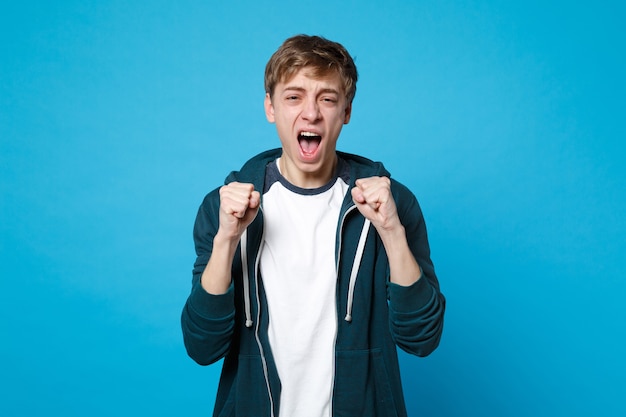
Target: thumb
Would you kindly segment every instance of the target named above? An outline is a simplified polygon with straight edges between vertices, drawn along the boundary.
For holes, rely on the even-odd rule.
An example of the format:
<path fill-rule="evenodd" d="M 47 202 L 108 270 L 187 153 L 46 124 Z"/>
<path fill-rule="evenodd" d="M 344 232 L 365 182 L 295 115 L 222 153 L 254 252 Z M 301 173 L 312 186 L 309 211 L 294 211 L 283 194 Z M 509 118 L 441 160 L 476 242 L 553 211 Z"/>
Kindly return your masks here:
<path fill-rule="evenodd" d="M 365 203 L 365 198 L 361 189 L 357 187 L 353 187 L 355 188 L 352 188 L 351 193 L 353 200 L 357 205 L 360 204 Z"/>

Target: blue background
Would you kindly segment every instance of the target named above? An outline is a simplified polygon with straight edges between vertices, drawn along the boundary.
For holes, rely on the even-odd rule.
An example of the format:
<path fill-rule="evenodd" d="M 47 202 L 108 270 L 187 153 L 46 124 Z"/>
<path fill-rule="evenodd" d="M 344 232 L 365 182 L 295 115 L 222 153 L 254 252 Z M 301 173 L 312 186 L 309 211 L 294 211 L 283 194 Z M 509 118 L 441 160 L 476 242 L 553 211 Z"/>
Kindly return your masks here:
<path fill-rule="evenodd" d="M 401 354 L 406 397 L 411 416 L 626 416 L 625 304 L 626 161 L 625 10 L 620 1 L 543 2 L 533 1 L 403 2 L 387 1 L 218 2 L 118 1 L 3 2 L 0 8 L 0 358 L 0 416 L 141 416 L 210 415 L 220 366 L 200 367 L 185 356 L 179 324 L 180 312 L 189 291 L 194 256 L 191 229 L 201 197 L 253 154 L 279 144 L 273 126 L 266 122 L 262 109 L 264 64 L 285 38 L 298 33 L 320 34 L 344 44 L 356 58 L 360 76 L 351 123 L 344 129 L 338 148 L 384 161 L 394 177 L 408 185 L 420 199 L 429 229 L 433 258 L 449 305 L 441 348 L 425 360 Z"/>

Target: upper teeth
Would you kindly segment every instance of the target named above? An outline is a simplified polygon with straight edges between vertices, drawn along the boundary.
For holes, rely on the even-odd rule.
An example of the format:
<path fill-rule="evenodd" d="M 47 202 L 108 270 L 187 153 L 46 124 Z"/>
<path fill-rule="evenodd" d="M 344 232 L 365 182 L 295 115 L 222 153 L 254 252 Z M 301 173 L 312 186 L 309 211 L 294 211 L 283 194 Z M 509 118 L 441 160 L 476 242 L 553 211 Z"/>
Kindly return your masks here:
<path fill-rule="evenodd" d="M 318 134 L 311 132 L 301 132 L 301 135 L 304 136 L 310 137 L 319 136 Z"/>

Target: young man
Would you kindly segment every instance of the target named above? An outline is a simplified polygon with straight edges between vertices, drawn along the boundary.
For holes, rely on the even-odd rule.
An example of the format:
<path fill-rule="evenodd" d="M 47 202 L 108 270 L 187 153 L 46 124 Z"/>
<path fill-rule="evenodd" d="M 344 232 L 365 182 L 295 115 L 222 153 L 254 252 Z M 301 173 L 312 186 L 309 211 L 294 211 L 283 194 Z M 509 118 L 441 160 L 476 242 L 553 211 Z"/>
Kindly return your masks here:
<path fill-rule="evenodd" d="M 240 171 L 231 173 L 222 187 L 207 194 L 199 210 L 194 230 L 197 258 L 193 272 L 192 290 L 182 313 L 182 327 L 188 355 L 204 366 L 225 357 L 213 416 L 406 416 L 396 346 L 421 357 L 429 354 L 439 345 L 445 305 L 430 257 L 425 222 L 413 193 L 390 177 L 383 165 L 355 155 L 338 152 L 335 147 L 343 125 L 349 123 L 358 74 L 350 54 L 339 44 L 322 38 L 301 35 L 286 40 L 268 62 L 265 75 L 265 112 L 269 122 L 275 123 L 282 148 L 265 152 L 249 160 Z"/>

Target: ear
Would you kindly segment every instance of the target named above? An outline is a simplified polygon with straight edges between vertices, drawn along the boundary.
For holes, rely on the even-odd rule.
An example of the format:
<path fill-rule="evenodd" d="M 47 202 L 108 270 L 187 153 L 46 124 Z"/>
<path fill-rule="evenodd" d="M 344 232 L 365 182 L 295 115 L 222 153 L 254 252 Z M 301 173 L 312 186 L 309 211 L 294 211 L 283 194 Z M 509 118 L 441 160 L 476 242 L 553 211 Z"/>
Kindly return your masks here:
<path fill-rule="evenodd" d="M 344 123 L 344 124 L 348 124 L 350 120 L 351 116 L 352 106 L 352 102 L 348 103 L 345 110 Z"/>
<path fill-rule="evenodd" d="M 264 106 L 266 117 L 268 121 L 268 122 L 273 123 L 275 122 L 274 109 L 273 104 L 272 106 L 271 98 L 269 93 L 266 93 L 266 95 L 264 101 Z"/>

